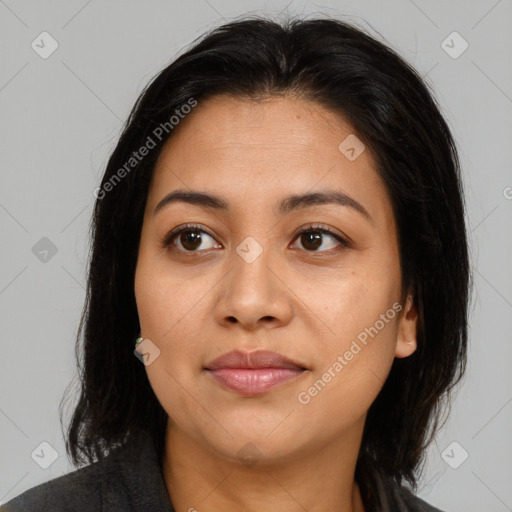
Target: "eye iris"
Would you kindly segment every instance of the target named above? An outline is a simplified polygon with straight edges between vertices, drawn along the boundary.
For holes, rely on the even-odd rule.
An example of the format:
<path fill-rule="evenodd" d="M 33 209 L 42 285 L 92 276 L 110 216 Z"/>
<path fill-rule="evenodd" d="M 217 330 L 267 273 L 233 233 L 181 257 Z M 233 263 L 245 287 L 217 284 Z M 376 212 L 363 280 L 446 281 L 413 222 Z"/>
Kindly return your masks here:
<path fill-rule="evenodd" d="M 321 246 L 322 240 L 322 233 L 309 231 L 301 235 L 301 243 L 306 249 L 310 249 L 315 250 Z"/>
<path fill-rule="evenodd" d="M 180 241 L 183 247 L 188 250 L 193 250 L 200 246 L 201 242 L 201 236 L 199 232 L 195 231 L 186 231 L 181 233 L 180 237 Z"/>

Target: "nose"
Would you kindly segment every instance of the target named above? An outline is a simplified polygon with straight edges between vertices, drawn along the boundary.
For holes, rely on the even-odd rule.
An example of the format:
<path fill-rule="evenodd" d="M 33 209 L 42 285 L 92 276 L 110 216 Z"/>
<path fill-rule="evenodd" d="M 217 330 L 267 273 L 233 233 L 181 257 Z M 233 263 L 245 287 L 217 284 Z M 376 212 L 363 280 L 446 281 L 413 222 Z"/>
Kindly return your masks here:
<path fill-rule="evenodd" d="M 293 293 L 287 284 L 282 265 L 277 264 L 276 258 L 272 258 L 268 251 L 264 251 L 253 261 L 247 261 L 237 253 L 233 253 L 233 266 L 223 279 L 219 291 L 219 298 L 215 307 L 215 319 L 224 326 L 231 326 L 235 324 L 246 330 L 252 331 L 262 328 L 272 328 L 284 326 L 290 322 L 293 315 Z"/>

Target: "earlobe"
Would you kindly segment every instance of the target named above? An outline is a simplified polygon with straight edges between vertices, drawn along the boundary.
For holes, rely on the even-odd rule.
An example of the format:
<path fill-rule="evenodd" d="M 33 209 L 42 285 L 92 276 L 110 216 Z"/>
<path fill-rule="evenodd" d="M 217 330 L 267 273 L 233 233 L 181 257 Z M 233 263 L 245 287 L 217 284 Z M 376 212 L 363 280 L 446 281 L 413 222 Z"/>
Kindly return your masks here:
<path fill-rule="evenodd" d="M 413 295 L 409 295 L 407 298 L 405 311 L 400 321 L 397 338 L 397 342 L 395 352 L 395 357 L 400 358 L 404 358 L 409 356 L 414 353 L 417 348 L 417 327 L 418 313 L 414 305 Z"/>
<path fill-rule="evenodd" d="M 413 354 L 417 347 L 416 339 L 407 341 L 403 342 L 399 341 L 398 340 L 395 352 L 395 357 L 400 358 L 404 358 L 409 356 Z"/>

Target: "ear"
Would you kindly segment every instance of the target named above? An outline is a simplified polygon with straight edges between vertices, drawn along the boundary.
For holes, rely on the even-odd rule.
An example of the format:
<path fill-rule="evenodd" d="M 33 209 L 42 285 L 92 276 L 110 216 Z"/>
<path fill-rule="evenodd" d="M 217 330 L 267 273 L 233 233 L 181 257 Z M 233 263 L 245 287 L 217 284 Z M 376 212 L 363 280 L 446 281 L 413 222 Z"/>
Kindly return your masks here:
<path fill-rule="evenodd" d="M 395 352 L 395 357 L 400 358 L 404 358 L 410 356 L 417 349 L 417 327 L 418 313 L 414 305 L 413 296 L 408 294 L 405 307 L 405 311 L 400 321 L 398 329 L 397 342 Z"/>

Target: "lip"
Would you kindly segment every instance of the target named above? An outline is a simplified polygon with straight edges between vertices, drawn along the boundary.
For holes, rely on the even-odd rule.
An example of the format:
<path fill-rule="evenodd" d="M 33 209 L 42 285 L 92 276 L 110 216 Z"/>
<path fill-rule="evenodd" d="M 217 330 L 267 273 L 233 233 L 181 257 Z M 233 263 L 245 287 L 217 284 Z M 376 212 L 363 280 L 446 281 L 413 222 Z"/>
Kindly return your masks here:
<path fill-rule="evenodd" d="M 247 352 L 236 350 L 227 353 L 208 363 L 205 368 L 208 370 L 215 370 L 225 368 L 248 369 L 275 368 L 282 368 L 303 370 L 307 369 L 304 365 L 276 352 L 265 350 L 259 350 L 251 352 Z"/>
<path fill-rule="evenodd" d="M 205 368 L 214 379 L 225 387 L 242 394 L 252 395 L 264 393 L 276 387 L 299 377 L 307 370 L 305 366 L 287 357 L 272 351 L 260 350 L 252 352 L 245 352 L 237 350 L 225 354 L 207 364 Z"/>

